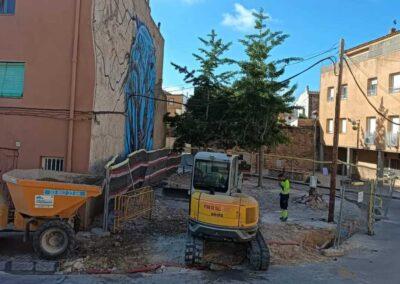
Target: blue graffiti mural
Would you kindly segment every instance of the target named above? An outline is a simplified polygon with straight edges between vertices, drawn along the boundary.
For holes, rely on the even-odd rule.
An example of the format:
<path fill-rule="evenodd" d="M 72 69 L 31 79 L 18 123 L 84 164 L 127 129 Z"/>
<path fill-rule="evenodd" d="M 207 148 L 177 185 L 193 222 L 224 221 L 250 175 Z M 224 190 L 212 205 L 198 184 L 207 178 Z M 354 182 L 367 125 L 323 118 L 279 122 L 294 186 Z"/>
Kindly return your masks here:
<path fill-rule="evenodd" d="M 130 56 L 129 67 L 125 81 L 125 92 L 127 116 L 125 126 L 125 153 L 127 154 L 140 149 L 153 150 L 154 110 L 155 106 L 154 95 L 156 76 L 156 55 L 153 40 L 147 27 L 139 21 L 137 21 L 136 34 L 131 47 Z"/>

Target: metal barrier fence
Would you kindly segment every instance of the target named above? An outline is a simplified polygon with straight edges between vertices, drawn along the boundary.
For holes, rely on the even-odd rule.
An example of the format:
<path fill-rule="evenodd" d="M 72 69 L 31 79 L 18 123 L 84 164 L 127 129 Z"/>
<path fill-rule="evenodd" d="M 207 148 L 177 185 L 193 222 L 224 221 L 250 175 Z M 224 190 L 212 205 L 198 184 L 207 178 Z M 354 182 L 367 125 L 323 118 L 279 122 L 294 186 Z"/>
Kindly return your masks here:
<path fill-rule="evenodd" d="M 336 245 L 339 245 L 344 238 L 353 234 L 355 230 L 361 231 L 371 235 L 374 235 L 374 226 L 377 221 L 387 218 L 390 208 L 396 186 L 398 189 L 400 182 L 400 173 L 394 170 L 386 169 L 379 171 L 376 166 L 348 163 L 338 160 L 338 166 L 336 192 L 337 205 L 335 210 L 337 214 L 335 220 L 338 226 L 336 240 Z M 315 176 L 318 181 L 316 185 L 318 196 L 328 195 L 330 187 L 331 169 L 332 161 L 316 161 L 306 158 L 266 154 L 264 160 L 266 161 L 264 175 L 273 178 L 277 177 L 280 173 L 284 173 L 291 181 L 303 183 L 310 186 Z M 346 209 L 352 206 L 356 206 L 359 208 L 357 217 Z M 302 165 L 315 170 L 303 170 Z M 257 174 L 258 172 L 251 171 Z"/>
<path fill-rule="evenodd" d="M 150 187 L 146 187 L 126 193 L 115 196 L 114 201 L 114 214 L 113 231 L 116 232 L 122 230 L 127 222 L 132 221 L 140 217 L 146 217 L 151 218 L 152 211 L 155 205 L 155 201 L 154 190 Z"/>
<path fill-rule="evenodd" d="M 159 150 L 149 151 L 141 150 L 130 154 L 123 161 L 119 161 L 118 157 L 114 157 L 106 166 L 106 177 L 104 195 L 104 205 L 103 230 L 107 231 L 113 223 L 109 221 L 110 210 L 116 209 L 111 204 L 116 202 L 118 197 L 122 203 L 117 206 L 126 204 L 133 205 L 124 208 L 125 216 L 131 217 L 141 210 L 142 206 L 147 206 L 146 199 L 141 199 L 136 195 L 139 189 L 147 186 L 156 185 L 162 181 L 162 180 L 176 171 L 181 161 L 181 155 L 177 153 L 173 152 L 169 149 L 161 149 Z M 140 205 L 140 201 L 146 202 Z M 133 195 L 136 198 L 129 198 Z"/>

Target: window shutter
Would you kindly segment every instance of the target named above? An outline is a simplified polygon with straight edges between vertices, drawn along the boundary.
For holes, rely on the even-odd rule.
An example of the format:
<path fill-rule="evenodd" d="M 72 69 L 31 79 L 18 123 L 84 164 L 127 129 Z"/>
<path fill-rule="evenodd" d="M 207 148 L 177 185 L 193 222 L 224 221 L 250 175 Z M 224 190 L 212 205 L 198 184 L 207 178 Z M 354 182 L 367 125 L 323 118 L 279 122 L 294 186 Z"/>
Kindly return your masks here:
<path fill-rule="evenodd" d="M 24 63 L 0 63 L 0 97 L 8 97 L 15 98 L 22 97 L 23 93 L 24 85 L 24 78 L 25 70 Z"/>

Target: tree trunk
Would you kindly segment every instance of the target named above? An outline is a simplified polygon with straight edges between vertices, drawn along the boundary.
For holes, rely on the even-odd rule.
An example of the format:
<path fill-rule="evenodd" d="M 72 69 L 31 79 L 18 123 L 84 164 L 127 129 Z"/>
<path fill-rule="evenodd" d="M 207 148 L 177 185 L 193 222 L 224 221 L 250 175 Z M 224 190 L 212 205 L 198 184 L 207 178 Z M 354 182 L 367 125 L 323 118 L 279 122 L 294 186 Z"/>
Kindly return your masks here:
<path fill-rule="evenodd" d="M 260 146 L 259 151 L 258 167 L 259 171 L 258 182 L 258 187 L 262 188 L 263 186 L 263 177 L 264 159 L 264 150 L 263 146 Z"/>

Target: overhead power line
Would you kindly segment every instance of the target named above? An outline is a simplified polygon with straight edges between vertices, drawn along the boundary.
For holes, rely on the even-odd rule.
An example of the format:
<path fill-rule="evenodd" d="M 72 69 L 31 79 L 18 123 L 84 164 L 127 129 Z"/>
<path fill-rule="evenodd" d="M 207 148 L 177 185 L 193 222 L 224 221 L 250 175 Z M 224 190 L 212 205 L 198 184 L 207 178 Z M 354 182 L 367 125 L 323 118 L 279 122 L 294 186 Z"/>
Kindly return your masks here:
<path fill-rule="evenodd" d="M 352 77 L 361 93 L 362 93 L 364 97 L 367 101 L 370 106 L 374 109 L 376 113 L 386 120 L 395 125 L 400 125 L 400 123 L 397 123 L 392 120 L 389 118 L 374 105 L 369 99 L 367 95 L 364 91 L 359 83 L 356 78 L 349 64 L 347 59 L 345 57 L 345 62 L 349 70 Z"/>
<path fill-rule="evenodd" d="M 365 70 L 364 70 L 359 66 L 349 57 L 347 57 L 347 58 L 353 66 L 355 66 L 368 80 L 375 77 L 376 76 L 371 76 L 368 74 L 367 74 Z M 384 88 L 381 84 L 379 80 L 378 80 L 377 84 L 378 88 L 384 92 L 385 93 L 390 93 L 390 91 L 389 90 Z M 392 96 L 391 98 L 399 102 L 400 102 L 400 98 L 399 100 L 396 96 Z M 381 59 L 384 60 L 386 59 Z M 398 62 L 400 62 L 399 60 Z"/>
<path fill-rule="evenodd" d="M 318 52 L 320 53 L 314 54 L 309 56 L 304 59 L 300 60 L 300 61 L 287 64 L 286 66 L 290 66 L 300 64 L 326 54 L 338 49 L 337 43 L 330 48 L 324 51 Z"/>
<path fill-rule="evenodd" d="M 335 68 L 336 63 L 333 56 L 329 56 L 318 61 L 307 68 L 296 74 L 280 82 L 277 83 L 282 84 L 284 84 L 293 79 L 305 73 L 313 68 L 319 64 L 327 60 L 331 61 L 333 63 L 335 70 L 335 75 L 336 73 L 336 66 Z M 176 104 L 186 106 L 187 108 L 188 104 L 169 100 L 168 99 L 164 99 L 138 94 L 134 94 L 129 97 L 140 97 L 150 99 L 155 101 L 159 101 Z M 213 102 L 209 102 L 209 106 L 210 105 L 218 103 L 215 101 Z M 191 104 L 191 106 L 196 106 L 192 104 Z M 205 106 L 203 105 L 198 105 L 201 106 Z"/>
<path fill-rule="evenodd" d="M 283 84 L 301 75 L 310 70 L 319 64 L 327 60 L 330 60 L 333 64 L 335 70 L 334 71 L 336 76 L 336 63 L 333 56 L 329 56 L 329 57 L 324 58 L 318 61 L 302 71 L 292 76 L 285 80 L 280 82 L 282 84 Z"/>

